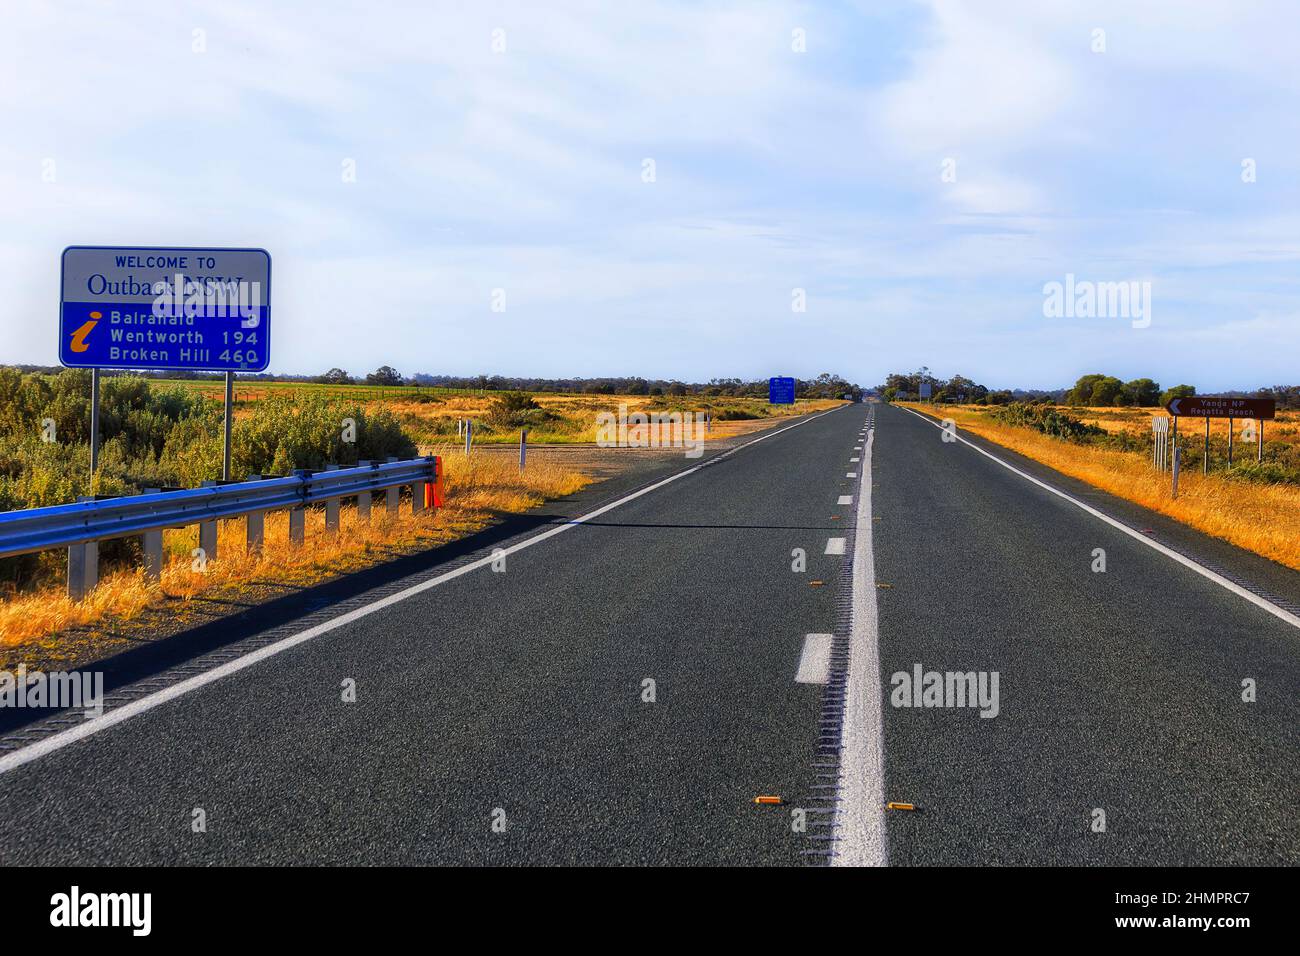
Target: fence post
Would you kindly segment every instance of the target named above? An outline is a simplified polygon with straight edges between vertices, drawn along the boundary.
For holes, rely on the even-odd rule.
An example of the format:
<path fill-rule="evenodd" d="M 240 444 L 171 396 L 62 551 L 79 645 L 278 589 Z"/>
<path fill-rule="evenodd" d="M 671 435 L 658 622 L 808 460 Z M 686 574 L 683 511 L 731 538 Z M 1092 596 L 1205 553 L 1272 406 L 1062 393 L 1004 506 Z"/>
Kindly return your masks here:
<path fill-rule="evenodd" d="M 357 513 L 358 521 L 370 521 L 372 493 L 369 490 L 358 492 L 357 497 Z M 358 461 L 359 466 L 368 467 L 372 465 L 372 461 L 367 460 Z"/>
<path fill-rule="evenodd" d="M 144 572 L 147 579 L 155 582 L 160 580 L 163 560 L 163 553 L 162 542 L 163 534 L 161 529 L 143 531 Z M 161 492 L 160 488 L 145 488 L 143 494 L 155 494 Z"/>
<path fill-rule="evenodd" d="M 470 453 L 472 445 L 472 434 L 473 430 L 472 421 L 467 419 L 465 423 L 464 440 L 465 438 L 465 453 L 468 457 Z"/>
<path fill-rule="evenodd" d="M 262 548 L 264 533 L 264 513 L 260 511 L 250 511 L 246 517 L 246 534 L 247 548 L 250 553 L 260 553 Z M 260 475 L 254 474 L 248 476 L 247 481 L 257 481 L 262 479 Z"/>
<path fill-rule="evenodd" d="M 325 524 L 327 533 L 338 533 L 340 522 L 340 506 L 341 500 L 337 498 L 328 498 L 325 503 Z M 332 471 L 339 470 L 339 464 L 326 464 L 326 471 Z"/>

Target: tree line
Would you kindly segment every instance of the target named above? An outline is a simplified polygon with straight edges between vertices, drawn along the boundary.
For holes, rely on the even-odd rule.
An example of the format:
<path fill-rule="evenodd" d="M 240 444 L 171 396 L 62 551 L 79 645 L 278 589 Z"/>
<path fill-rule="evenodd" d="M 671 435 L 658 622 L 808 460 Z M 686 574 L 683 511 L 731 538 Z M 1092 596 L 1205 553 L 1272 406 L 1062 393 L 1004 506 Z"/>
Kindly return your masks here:
<path fill-rule="evenodd" d="M 1172 399 L 1197 395 L 1196 387 L 1189 384 L 1178 384 L 1166 389 L 1151 378 L 1139 378 L 1128 381 L 1101 373 L 1089 373 L 1078 378 L 1073 387 L 1053 390 L 992 390 L 959 374 L 947 380 L 931 374 L 926 366 L 914 372 L 890 374 L 876 390 L 886 400 L 905 399 L 918 400 L 925 385 L 929 385 L 931 401 L 987 405 L 1005 405 L 1013 403 L 1040 404 L 1059 404 L 1084 407 L 1157 407 L 1167 405 Z M 1223 397 L 1273 398 L 1282 410 L 1300 408 L 1300 385 L 1279 385 L 1248 391 L 1231 391 L 1215 393 Z"/>

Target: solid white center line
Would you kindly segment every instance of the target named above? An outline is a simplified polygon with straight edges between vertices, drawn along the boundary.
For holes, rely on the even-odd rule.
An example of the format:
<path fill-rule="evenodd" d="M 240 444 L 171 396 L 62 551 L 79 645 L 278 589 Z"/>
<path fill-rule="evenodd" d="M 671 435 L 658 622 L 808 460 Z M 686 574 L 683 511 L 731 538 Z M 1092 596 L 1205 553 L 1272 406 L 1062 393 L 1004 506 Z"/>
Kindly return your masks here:
<path fill-rule="evenodd" d="M 871 471 L 866 467 L 859 492 L 852 579 L 852 610 L 844 716 L 841 734 L 843 760 L 836 834 L 840 839 L 832 866 L 884 866 L 887 862 L 883 785 L 883 727 L 876 589 L 872 535 Z M 867 441 L 864 456 L 869 464 L 874 433 Z"/>
<path fill-rule="evenodd" d="M 838 497 L 837 504 L 842 505 L 847 505 L 852 503 L 852 495 L 843 495 Z"/>
<path fill-rule="evenodd" d="M 846 538 L 842 537 L 833 537 L 828 539 L 825 549 L 824 554 L 829 555 L 844 555 L 846 547 Z"/>
<path fill-rule="evenodd" d="M 833 635 L 826 633 L 811 633 L 806 635 L 795 680 L 800 683 L 817 684 L 826 684 L 829 678 L 830 663 Z"/>

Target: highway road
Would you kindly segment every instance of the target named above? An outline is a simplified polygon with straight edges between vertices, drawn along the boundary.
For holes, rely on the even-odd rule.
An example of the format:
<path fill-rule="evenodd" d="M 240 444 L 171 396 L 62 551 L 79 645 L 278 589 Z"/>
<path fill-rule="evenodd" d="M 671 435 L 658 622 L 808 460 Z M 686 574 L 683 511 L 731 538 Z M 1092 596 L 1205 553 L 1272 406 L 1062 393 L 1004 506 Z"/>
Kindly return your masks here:
<path fill-rule="evenodd" d="M 218 665 L 162 675 L 98 719 L 35 727 L 0 758 L 0 864 L 272 864 L 1263 864 L 1300 862 L 1296 801 L 1300 788 L 1300 630 L 1300 576 L 1101 494 L 977 440 L 946 442 L 935 424 L 900 408 L 856 405 L 773 428 L 736 447 L 601 485 L 541 509 L 533 525 L 481 552 L 459 555 L 278 626 L 250 651 Z M 985 706 L 896 706 L 895 676 L 930 671 L 984 675 Z M 1255 681 L 1256 700 L 1242 701 L 1242 681 Z M 884 810 L 885 800 L 912 803 L 917 810 Z M 780 796 L 781 805 L 756 805 L 756 795 Z M 1080 504 L 1132 527 L 1129 534 Z"/>

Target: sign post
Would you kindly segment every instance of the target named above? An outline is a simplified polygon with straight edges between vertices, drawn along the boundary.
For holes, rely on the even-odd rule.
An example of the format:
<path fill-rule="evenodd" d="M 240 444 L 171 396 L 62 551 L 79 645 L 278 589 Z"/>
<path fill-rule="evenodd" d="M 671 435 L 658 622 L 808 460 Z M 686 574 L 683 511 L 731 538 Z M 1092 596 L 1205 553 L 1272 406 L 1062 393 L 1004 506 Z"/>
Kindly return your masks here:
<path fill-rule="evenodd" d="M 97 470 L 99 449 L 100 388 L 100 368 L 92 368 L 91 381 L 91 421 L 90 452 L 91 494 L 94 494 L 94 482 Z"/>
<path fill-rule="evenodd" d="M 93 481 L 99 458 L 99 382 L 101 369 L 158 369 L 226 372 L 223 477 L 229 481 L 233 380 L 235 372 L 261 372 L 269 366 L 269 337 L 271 260 L 265 249 L 237 248 L 68 246 L 62 253 L 61 268 L 59 359 L 64 367 L 92 369 L 91 430 L 91 469 Z"/>
<path fill-rule="evenodd" d="M 229 481 L 231 469 L 231 438 L 233 406 L 233 393 L 234 373 L 228 370 L 225 374 L 223 440 L 223 468 L 222 477 L 223 481 Z"/>

